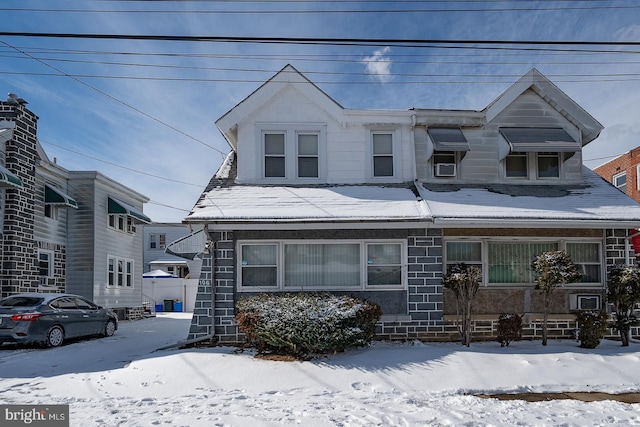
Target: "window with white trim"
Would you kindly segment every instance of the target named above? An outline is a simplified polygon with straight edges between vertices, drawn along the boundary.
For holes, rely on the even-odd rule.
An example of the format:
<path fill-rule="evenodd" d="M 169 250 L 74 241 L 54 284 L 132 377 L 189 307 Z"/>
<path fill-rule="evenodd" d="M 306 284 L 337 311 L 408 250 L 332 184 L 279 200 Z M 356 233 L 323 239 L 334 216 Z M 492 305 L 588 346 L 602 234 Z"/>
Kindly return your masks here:
<path fill-rule="evenodd" d="M 535 283 L 535 272 L 531 269 L 531 264 L 535 257 L 544 251 L 559 250 L 565 250 L 583 274 L 580 284 L 600 285 L 602 281 L 602 258 L 601 243 L 593 241 L 572 240 L 568 241 L 562 240 L 547 241 L 543 240 L 497 240 L 483 239 L 479 241 L 452 240 L 445 242 L 445 271 L 451 265 L 457 263 L 463 263 L 480 267 L 483 272 L 483 283 L 496 286 L 505 285 L 530 285 Z"/>
<path fill-rule="evenodd" d="M 302 124 L 264 124 L 257 126 L 262 150 L 261 167 L 262 179 L 275 182 L 293 179 L 319 181 L 325 174 L 324 158 L 325 154 L 326 125 Z"/>
<path fill-rule="evenodd" d="M 372 132 L 372 145 L 373 177 L 394 177 L 394 163 L 393 140 L 393 133 L 389 132 L 377 132 Z"/>
<path fill-rule="evenodd" d="M 318 144 L 319 136 L 317 133 L 297 133 L 297 178 L 319 178 L 319 148 Z"/>
<path fill-rule="evenodd" d="M 149 236 L 149 248 L 152 249 L 164 249 L 166 246 L 166 234 L 164 233 L 150 233 Z"/>
<path fill-rule="evenodd" d="M 108 224 L 109 228 L 124 232 L 130 234 L 136 234 L 136 226 L 134 220 L 130 216 L 122 214 L 108 214 Z"/>
<path fill-rule="evenodd" d="M 119 287 L 133 287 L 134 260 L 113 256 L 107 256 L 107 282 L 108 286 Z"/>
<path fill-rule="evenodd" d="M 612 180 L 613 185 L 621 191 L 626 194 L 627 180 L 627 176 L 626 171 L 613 175 Z"/>
<path fill-rule="evenodd" d="M 400 241 L 275 241 L 271 242 L 240 242 L 238 249 L 240 255 L 239 266 L 239 289 L 246 291 L 264 290 L 351 289 L 399 289 L 405 286 L 405 244 Z"/>
<path fill-rule="evenodd" d="M 560 177 L 560 169 L 562 164 L 561 159 L 561 153 L 557 152 L 512 152 L 504 159 L 505 175 L 507 179 L 529 179 L 532 175 L 536 179 L 555 179 Z"/>
<path fill-rule="evenodd" d="M 43 278 L 52 278 L 54 275 L 54 253 L 51 251 L 39 249 L 38 252 L 38 257 L 39 275 L 41 279 L 41 283 Z"/>

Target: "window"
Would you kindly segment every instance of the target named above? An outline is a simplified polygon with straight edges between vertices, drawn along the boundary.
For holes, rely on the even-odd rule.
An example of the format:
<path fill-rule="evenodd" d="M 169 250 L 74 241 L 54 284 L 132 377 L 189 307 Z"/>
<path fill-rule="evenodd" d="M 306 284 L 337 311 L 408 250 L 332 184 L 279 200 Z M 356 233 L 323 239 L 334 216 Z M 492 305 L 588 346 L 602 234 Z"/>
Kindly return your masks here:
<path fill-rule="evenodd" d="M 115 214 L 108 214 L 108 226 L 113 229 L 131 234 L 135 234 L 136 228 L 133 218 L 127 215 Z"/>
<path fill-rule="evenodd" d="M 241 272 L 242 278 L 241 285 L 244 287 L 274 287 L 278 285 L 277 274 L 277 252 L 278 246 L 274 244 L 251 244 L 249 245 L 242 245 L 241 250 Z"/>
<path fill-rule="evenodd" d="M 626 194 L 626 188 L 627 180 L 626 171 L 621 173 L 620 173 L 613 176 L 612 181 L 613 185 L 621 191 Z"/>
<path fill-rule="evenodd" d="M 380 244 L 367 244 L 367 285 L 371 287 L 382 286 L 401 286 L 402 282 L 402 246 L 396 243 Z"/>
<path fill-rule="evenodd" d="M 373 154 L 373 177 L 394 177 L 393 141 L 393 137 L 392 133 L 379 133 L 377 132 L 372 134 Z"/>
<path fill-rule="evenodd" d="M 541 152 L 537 154 L 537 178 L 558 178 L 559 176 L 560 164 L 559 153 L 555 152 Z"/>
<path fill-rule="evenodd" d="M 478 241 L 454 240 L 445 242 L 445 270 L 454 263 L 461 263 L 478 266 L 484 272 L 483 277 L 484 282 L 489 285 L 514 284 L 534 284 L 536 275 L 530 265 L 535 257 L 544 251 L 559 250 L 565 250 L 572 260 L 579 268 L 583 275 L 581 283 L 585 284 L 601 286 L 602 280 L 602 254 L 600 242 L 586 241 L 536 241 L 488 240 Z"/>
<path fill-rule="evenodd" d="M 452 151 L 437 151 L 433 153 L 434 176 L 439 177 L 449 176 L 450 177 L 456 175 L 456 171 L 457 157 L 456 152 Z"/>
<path fill-rule="evenodd" d="M 284 286 L 296 288 L 323 287 L 356 287 L 360 285 L 360 246 L 356 244 L 317 244 L 285 244 L 284 281 Z"/>
<path fill-rule="evenodd" d="M 319 178 L 319 161 L 318 138 L 318 134 L 313 134 L 299 133 L 297 136 L 297 153 L 298 157 L 297 166 L 297 174 L 299 178 Z"/>
<path fill-rule="evenodd" d="M 108 256 L 107 267 L 107 282 L 109 286 L 124 287 L 133 287 L 133 260 L 116 257 L 112 256 Z"/>
<path fill-rule="evenodd" d="M 580 269 L 583 275 L 581 281 L 583 283 L 600 283 L 601 281 L 600 247 L 599 243 L 568 243 L 566 245 L 566 251 L 572 260 Z"/>
<path fill-rule="evenodd" d="M 403 242 L 387 242 L 343 241 L 337 242 L 280 241 L 256 243 L 244 242 L 239 243 L 241 277 L 239 281 L 240 290 L 250 291 L 262 288 L 275 290 L 335 289 L 394 289 L 403 288 L 405 281 L 405 247 Z"/>
<path fill-rule="evenodd" d="M 39 274 L 40 278 L 49 278 L 54 276 L 54 256 L 53 252 L 49 251 L 42 250 L 38 250 Z"/>
<path fill-rule="evenodd" d="M 284 178 L 286 176 L 285 161 L 285 133 L 264 133 L 264 176 L 268 178 L 273 177 L 280 177 Z"/>
<path fill-rule="evenodd" d="M 56 206 L 49 204 L 45 204 L 44 207 L 44 214 L 46 218 L 51 218 L 49 219 L 57 220 L 58 218 L 58 210 Z"/>
<path fill-rule="evenodd" d="M 164 249 L 166 246 L 166 234 L 164 233 L 156 234 L 152 233 L 150 234 L 149 235 L 149 248 L 152 249 Z"/>
<path fill-rule="evenodd" d="M 506 176 L 508 178 L 528 178 L 528 158 L 527 153 L 521 152 L 513 152 L 507 156 L 505 160 Z"/>

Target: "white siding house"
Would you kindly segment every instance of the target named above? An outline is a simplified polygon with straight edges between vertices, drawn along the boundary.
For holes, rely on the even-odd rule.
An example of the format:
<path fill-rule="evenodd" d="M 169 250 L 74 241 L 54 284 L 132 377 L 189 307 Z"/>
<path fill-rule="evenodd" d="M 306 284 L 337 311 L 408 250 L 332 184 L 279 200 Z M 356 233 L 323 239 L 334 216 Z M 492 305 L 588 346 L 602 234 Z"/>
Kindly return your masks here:
<path fill-rule="evenodd" d="M 456 312 L 453 298 L 441 285 L 447 266 L 460 261 L 481 267 L 484 279 L 474 308 L 476 333 L 492 336 L 498 315 L 504 311 L 525 315 L 525 334 L 538 337 L 542 302 L 529 266 L 535 255 L 549 249 L 565 249 L 583 270 L 583 282 L 566 286 L 556 293 L 552 313 L 555 336 L 572 336 L 575 326 L 571 310 L 603 307 L 607 269 L 615 264 L 629 263 L 633 256 L 628 230 L 640 226 L 640 207 L 582 165 L 582 147 L 596 139 L 603 126 L 537 70 L 531 70 L 482 111 L 458 111 L 412 108 L 404 110 L 352 110 L 342 107 L 291 66 L 286 67 L 215 122 L 231 147 L 230 156 L 210 182 L 184 223 L 204 227 L 208 239 L 200 248 L 203 263 L 190 338 L 207 337 L 223 342 L 241 342 L 244 338 L 233 322 L 237 299 L 260 292 L 323 291 L 362 296 L 381 305 L 384 315 L 376 330 L 380 337 L 395 339 L 447 339 L 458 334 L 452 324 Z"/>

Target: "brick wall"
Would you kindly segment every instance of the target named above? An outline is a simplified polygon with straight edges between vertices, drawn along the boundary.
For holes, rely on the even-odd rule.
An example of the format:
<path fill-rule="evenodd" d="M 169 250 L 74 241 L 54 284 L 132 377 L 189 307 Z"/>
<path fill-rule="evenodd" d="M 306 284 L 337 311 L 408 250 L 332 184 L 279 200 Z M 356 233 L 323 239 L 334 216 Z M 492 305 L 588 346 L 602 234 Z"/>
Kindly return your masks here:
<path fill-rule="evenodd" d="M 637 147 L 622 155 L 594 169 L 596 173 L 606 180 L 611 183 L 613 182 L 613 176 L 626 171 L 626 180 L 627 184 L 626 189 L 626 193 L 631 197 L 638 202 L 640 202 L 640 192 L 638 189 L 638 181 L 637 166 L 640 162 L 640 147 Z"/>

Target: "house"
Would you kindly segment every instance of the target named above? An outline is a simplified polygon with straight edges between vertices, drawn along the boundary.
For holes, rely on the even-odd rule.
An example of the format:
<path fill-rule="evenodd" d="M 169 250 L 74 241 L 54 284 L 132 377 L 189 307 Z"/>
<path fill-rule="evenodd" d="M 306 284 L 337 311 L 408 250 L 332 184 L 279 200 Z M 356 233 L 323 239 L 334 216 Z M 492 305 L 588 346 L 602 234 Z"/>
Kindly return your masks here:
<path fill-rule="evenodd" d="M 637 147 L 595 168 L 594 171 L 621 191 L 640 203 L 640 147 Z M 640 234 L 636 228 L 633 233 L 631 240 L 637 257 L 640 256 Z"/>
<path fill-rule="evenodd" d="M 48 158 L 37 138 L 37 116 L 26 108 L 27 102 L 10 94 L 8 100 L 0 102 L 0 224 L 2 232 L 0 283 L 2 296 L 25 292 L 64 292 L 77 293 L 93 300 L 100 305 L 112 308 L 131 319 L 142 312 L 142 234 L 135 227 L 152 221 L 143 213 L 142 206 L 148 198 L 96 171 L 69 171 Z"/>
<path fill-rule="evenodd" d="M 148 310 L 153 311 L 159 308 L 163 311 L 193 311 L 202 261 L 199 257 L 188 259 L 165 252 L 168 245 L 189 235 L 190 231 L 184 224 L 176 223 L 153 223 L 144 226 L 144 272 L 142 284 L 143 288 L 143 301 L 148 301 Z"/>
<path fill-rule="evenodd" d="M 633 262 L 628 230 L 640 225 L 640 206 L 582 165 L 582 147 L 598 138 L 603 126 L 537 70 L 529 71 L 481 111 L 425 109 L 387 110 L 357 110 L 344 108 L 291 66 L 287 66 L 215 122 L 232 149 L 184 222 L 205 229 L 192 237 L 200 240 L 203 260 L 199 289 L 189 338 L 208 338 L 228 343 L 244 341 L 234 322 L 236 300 L 262 292 L 326 291 L 363 297 L 380 304 L 384 314 L 376 329 L 380 339 L 450 339 L 457 336 L 455 302 L 440 280 L 450 264 L 461 262 L 482 268 L 483 279 L 475 304 L 474 333 L 492 337 L 500 312 L 523 313 L 526 337 L 540 336 L 543 298 L 535 289 L 531 261 L 540 251 L 565 249 L 584 272 L 582 282 L 563 286 L 555 292 L 550 319 L 550 336 L 569 337 L 575 332 L 572 310 L 603 307 L 607 270 L 614 265 Z M 175 253 L 195 253 L 187 238 L 171 249 Z"/>

